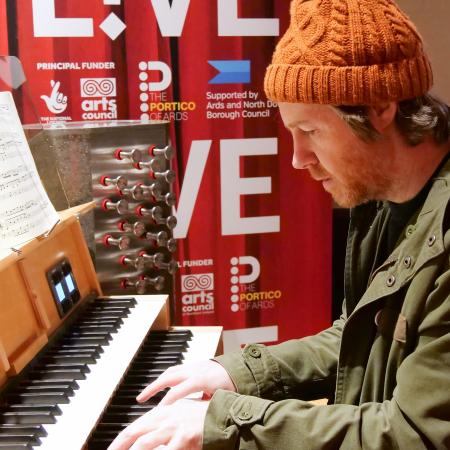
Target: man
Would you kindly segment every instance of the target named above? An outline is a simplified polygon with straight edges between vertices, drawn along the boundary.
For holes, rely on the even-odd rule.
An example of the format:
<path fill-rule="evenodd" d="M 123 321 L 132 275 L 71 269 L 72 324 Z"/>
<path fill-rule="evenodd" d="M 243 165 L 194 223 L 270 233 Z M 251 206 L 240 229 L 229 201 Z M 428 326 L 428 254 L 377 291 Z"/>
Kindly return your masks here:
<path fill-rule="evenodd" d="M 135 422 L 117 437 L 110 449 L 152 449 L 164 444 L 170 449 L 363 449 L 450 449 L 450 180 L 448 108 L 427 93 L 432 83 L 431 70 L 420 38 L 412 24 L 391 0 L 293 0 L 290 27 L 278 44 L 264 81 L 267 96 L 278 103 L 282 120 L 294 137 L 293 167 L 308 170 L 340 205 L 352 208 L 345 269 L 345 299 L 342 316 L 328 329 L 314 336 L 269 347 L 256 344 L 249 345 L 241 352 L 224 355 L 212 361 L 169 369 L 137 398 L 142 402 L 165 387 L 173 387 L 159 406 Z M 203 390 L 210 401 L 182 400 L 187 393 Z M 330 395 L 335 392 L 328 406 L 314 405 L 304 400 Z"/>

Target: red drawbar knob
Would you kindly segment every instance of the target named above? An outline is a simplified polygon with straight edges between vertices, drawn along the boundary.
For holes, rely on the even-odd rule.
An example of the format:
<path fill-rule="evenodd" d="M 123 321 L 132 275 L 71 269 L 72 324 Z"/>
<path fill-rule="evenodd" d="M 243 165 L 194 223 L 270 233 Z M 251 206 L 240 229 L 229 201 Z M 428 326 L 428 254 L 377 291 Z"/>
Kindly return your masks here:
<path fill-rule="evenodd" d="M 135 163 L 133 163 L 133 167 L 139 170 L 142 170 L 142 168 L 139 162 Z"/>
<path fill-rule="evenodd" d="M 106 179 L 110 177 L 106 176 L 101 176 L 100 179 L 100 184 L 104 185 L 102 186 L 107 186 L 107 184 Z"/>
<path fill-rule="evenodd" d="M 106 211 L 108 210 L 107 205 L 108 202 L 112 202 L 111 201 L 108 197 L 107 199 L 104 199 L 101 204 L 102 209 Z"/>
<path fill-rule="evenodd" d="M 126 289 L 127 288 L 127 284 L 129 280 L 126 278 L 125 278 L 120 281 L 120 285 L 122 289 Z"/>
<path fill-rule="evenodd" d="M 114 153 L 114 157 L 119 160 L 122 160 L 121 155 L 122 149 L 118 148 L 120 149 L 116 149 Z"/>
<path fill-rule="evenodd" d="M 104 244 L 104 245 L 108 246 L 110 245 L 109 243 L 109 239 L 113 237 L 109 234 L 106 234 L 103 238 L 102 240 Z"/>
<path fill-rule="evenodd" d="M 117 224 L 119 230 L 121 231 L 125 231 L 124 229 L 124 225 L 127 223 L 124 221 L 119 221 Z"/>
<path fill-rule="evenodd" d="M 152 145 L 148 148 L 148 152 L 149 156 L 154 156 L 153 152 L 156 147 L 156 145 Z"/>
<path fill-rule="evenodd" d="M 120 264 L 125 266 L 126 265 L 125 258 L 126 260 L 126 256 L 122 256 L 119 258 L 119 262 Z"/>
<path fill-rule="evenodd" d="M 141 205 L 137 206 L 135 212 L 136 210 L 136 214 L 142 217 L 143 216 L 142 211 L 143 207 L 144 206 Z"/>

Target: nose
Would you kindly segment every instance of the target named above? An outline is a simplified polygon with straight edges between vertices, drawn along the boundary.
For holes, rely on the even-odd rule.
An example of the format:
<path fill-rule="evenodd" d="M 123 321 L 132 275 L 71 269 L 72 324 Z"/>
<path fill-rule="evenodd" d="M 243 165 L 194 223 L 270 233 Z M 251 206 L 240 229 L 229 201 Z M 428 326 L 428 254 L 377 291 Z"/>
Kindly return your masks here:
<path fill-rule="evenodd" d="M 317 164 L 318 160 L 315 154 L 311 149 L 307 141 L 307 137 L 298 135 L 297 133 L 294 133 L 293 138 L 293 153 L 292 166 L 296 169 L 306 169 Z"/>

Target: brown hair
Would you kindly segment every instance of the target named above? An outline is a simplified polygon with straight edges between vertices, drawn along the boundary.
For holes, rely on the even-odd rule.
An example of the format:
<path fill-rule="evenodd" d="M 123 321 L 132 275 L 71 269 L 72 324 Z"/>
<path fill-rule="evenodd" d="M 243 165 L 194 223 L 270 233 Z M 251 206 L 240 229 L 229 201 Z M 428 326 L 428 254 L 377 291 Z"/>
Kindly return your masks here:
<path fill-rule="evenodd" d="M 399 102 L 396 114 L 395 121 L 401 134 L 403 135 L 409 145 L 414 146 L 423 142 L 424 138 L 431 135 L 436 143 L 443 144 L 449 140 L 449 131 L 450 111 L 448 105 L 427 93 L 419 97 Z M 368 106 L 354 106 L 342 105 L 334 108 L 342 118 L 352 128 L 356 135 L 367 142 L 373 141 L 379 139 L 380 135 L 372 125 L 368 116 Z"/>

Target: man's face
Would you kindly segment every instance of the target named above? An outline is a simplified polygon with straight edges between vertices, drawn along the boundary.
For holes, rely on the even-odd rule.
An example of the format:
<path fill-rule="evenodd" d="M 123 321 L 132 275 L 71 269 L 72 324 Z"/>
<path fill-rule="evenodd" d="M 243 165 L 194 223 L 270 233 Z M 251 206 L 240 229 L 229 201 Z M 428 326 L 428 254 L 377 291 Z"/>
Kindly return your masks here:
<path fill-rule="evenodd" d="M 352 207 L 370 200 L 376 200 L 385 199 L 391 183 L 384 172 L 383 168 L 387 162 L 386 155 L 381 146 L 374 143 L 366 143 L 356 136 L 346 122 L 331 107 L 324 105 L 309 105 L 293 103 L 279 103 L 279 110 L 285 126 L 292 132 L 294 147 L 292 167 L 299 169 L 307 169 L 313 179 L 320 181 L 326 191 L 330 193 L 338 205 L 345 207 Z"/>

